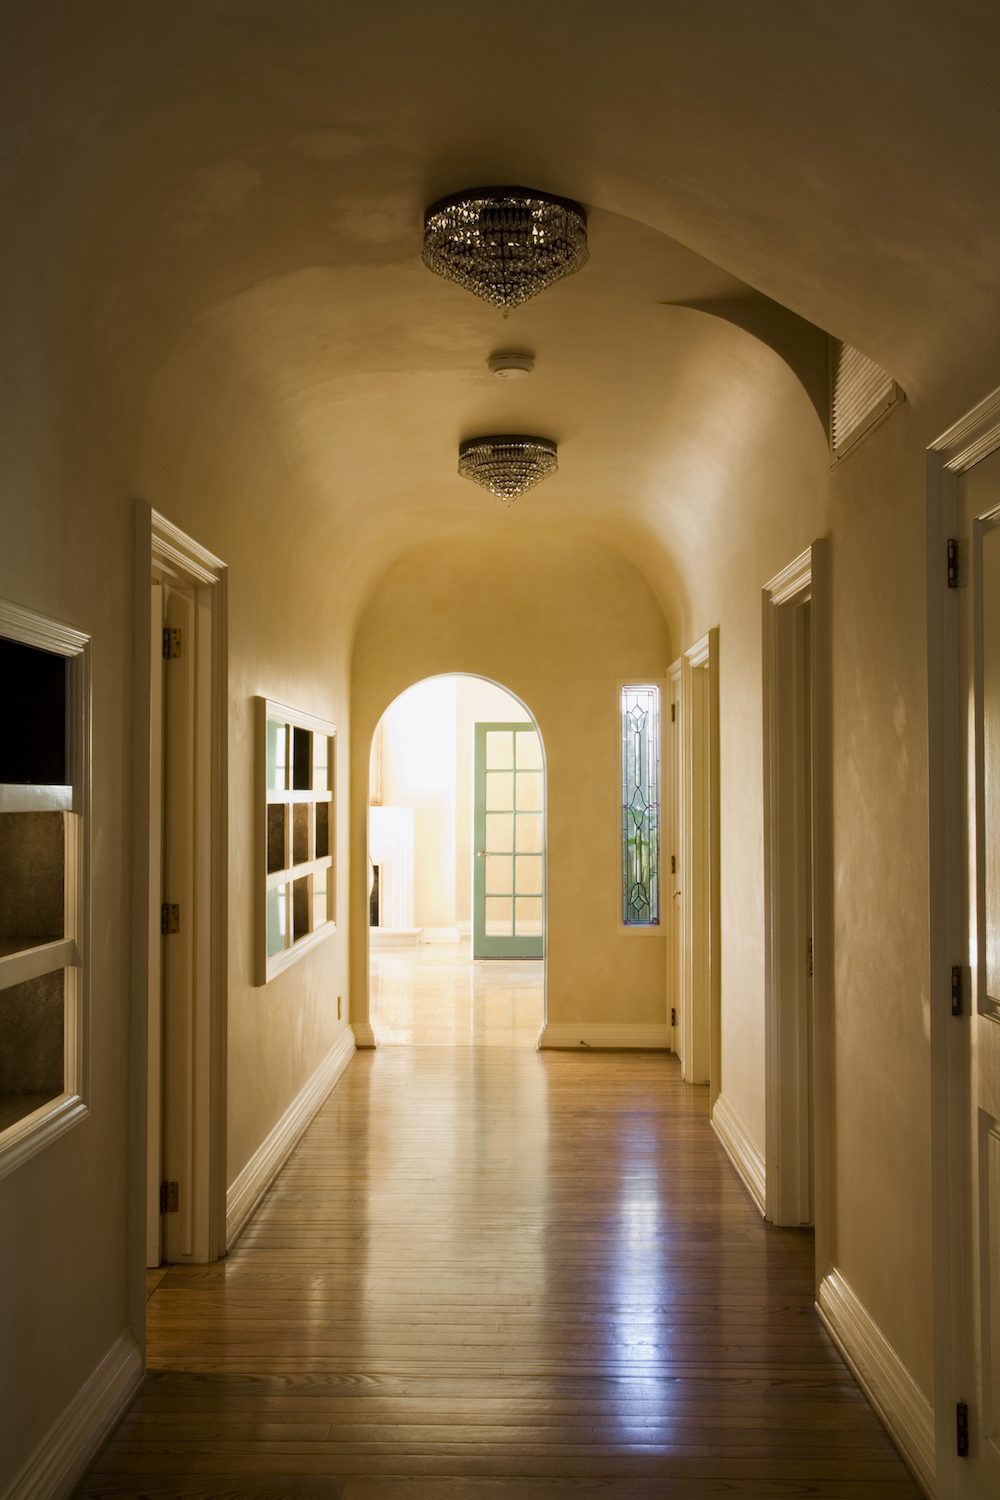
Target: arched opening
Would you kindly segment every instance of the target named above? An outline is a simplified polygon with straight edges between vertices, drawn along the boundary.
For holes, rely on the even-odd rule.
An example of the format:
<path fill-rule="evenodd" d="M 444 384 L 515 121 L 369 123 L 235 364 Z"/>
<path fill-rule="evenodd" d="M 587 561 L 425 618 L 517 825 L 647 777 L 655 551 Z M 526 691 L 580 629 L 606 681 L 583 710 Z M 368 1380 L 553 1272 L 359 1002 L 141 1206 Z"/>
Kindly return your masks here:
<path fill-rule="evenodd" d="M 368 835 L 369 1017 L 377 1042 L 432 1046 L 536 1046 L 545 1021 L 546 803 L 544 749 L 538 724 L 524 702 L 494 680 L 468 673 L 426 677 L 399 694 L 383 712 L 372 737 L 369 762 Z"/>

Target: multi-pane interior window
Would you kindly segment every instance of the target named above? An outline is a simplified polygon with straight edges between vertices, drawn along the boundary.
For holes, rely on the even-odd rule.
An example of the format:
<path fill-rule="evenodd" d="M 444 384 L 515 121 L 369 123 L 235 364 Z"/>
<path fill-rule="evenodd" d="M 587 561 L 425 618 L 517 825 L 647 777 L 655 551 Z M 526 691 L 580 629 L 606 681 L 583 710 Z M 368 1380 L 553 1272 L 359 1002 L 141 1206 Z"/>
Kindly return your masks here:
<path fill-rule="evenodd" d="M 85 891 L 83 886 L 87 774 L 87 636 L 0 601 L 0 671 L 9 731 L 0 738 L 0 1176 L 87 1112 L 83 1098 L 84 1018 Z"/>
<path fill-rule="evenodd" d="M 262 822 L 259 860 L 258 983 L 265 983 L 333 929 L 335 917 L 333 813 L 335 726 L 264 699 L 258 699 L 258 751 L 260 760 Z"/>
<path fill-rule="evenodd" d="M 660 733 L 659 688 L 655 685 L 627 685 L 621 689 L 622 853 L 622 919 L 625 926 L 656 926 L 660 920 L 659 869 L 660 859 Z"/>

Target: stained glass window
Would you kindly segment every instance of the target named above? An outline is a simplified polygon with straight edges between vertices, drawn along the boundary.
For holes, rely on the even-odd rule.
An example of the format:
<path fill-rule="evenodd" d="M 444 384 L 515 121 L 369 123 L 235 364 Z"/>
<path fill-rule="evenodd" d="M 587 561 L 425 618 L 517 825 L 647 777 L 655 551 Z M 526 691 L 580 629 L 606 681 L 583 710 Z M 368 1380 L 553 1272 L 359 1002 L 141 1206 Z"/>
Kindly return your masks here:
<path fill-rule="evenodd" d="M 627 926 L 654 926 L 659 924 L 659 864 L 660 848 L 659 762 L 660 756 L 659 716 L 659 690 L 657 686 L 637 685 L 623 687 L 621 702 L 622 741 L 622 829 L 623 845 L 622 876 L 623 923 Z"/>

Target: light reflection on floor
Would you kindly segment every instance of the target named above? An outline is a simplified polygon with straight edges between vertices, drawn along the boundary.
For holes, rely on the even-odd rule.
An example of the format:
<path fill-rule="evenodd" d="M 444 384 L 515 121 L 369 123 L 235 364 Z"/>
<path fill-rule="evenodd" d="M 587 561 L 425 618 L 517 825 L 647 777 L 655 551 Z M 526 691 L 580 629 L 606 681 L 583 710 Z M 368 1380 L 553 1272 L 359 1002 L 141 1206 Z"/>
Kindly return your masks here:
<path fill-rule="evenodd" d="M 414 947 L 372 951 L 370 961 L 370 1011 L 372 1025 L 380 1042 L 426 1046 L 460 1046 L 535 1047 L 543 1018 L 543 960 L 472 959 L 470 939 L 464 938 L 457 943 L 418 944 Z"/>

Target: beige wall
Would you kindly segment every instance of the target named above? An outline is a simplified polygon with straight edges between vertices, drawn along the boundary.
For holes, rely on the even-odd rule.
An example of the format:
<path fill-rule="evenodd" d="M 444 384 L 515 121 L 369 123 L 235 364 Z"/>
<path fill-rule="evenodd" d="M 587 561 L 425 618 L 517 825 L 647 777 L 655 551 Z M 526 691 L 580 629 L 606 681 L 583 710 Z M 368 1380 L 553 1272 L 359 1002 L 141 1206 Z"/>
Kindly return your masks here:
<path fill-rule="evenodd" d="M 655 675 L 711 626 L 720 626 L 723 1089 L 754 1139 L 763 1144 L 759 588 L 819 533 L 831 545 L 835 988 L 834 1258 L 926 1393 L 931 1394 L 923 458 L 924 445 L 997 384 L 1000 234 L 986 203 L 995 177 L 995 15 L 961 19 L 929 0 L 897 13 L 852 0 L 836 14 L 858 46 L 830 47 L 828 28 L 796 7 L 728 7 L 722 31 L 712 7 L 542 7 L 503 115 L 487 109 L 469 57 L 492 46 L 493 14 L 453 3 L 283 6 L 175 8 L 10 1 L 2 66 L 4 240 L 0 249 L 0 594 L 92 634 L 94 671 L 92 1111 L 86 1121 L 0 1183 L 0 1490 L 131 1319 L 142 1333 L 141 1199 L 129 1178 L 130 999 L 131 500 L 141 494 L 231 565 L 229 1174 L 245 1163 L 330 1047 L 347 975 L 348 872 L 363 914 L 363 784 L 340 755 L 338 931 L 265 990 L 252 986 L 252 694 L 266 693 L 334 719 L 364 756 L 375 720 L 397 693 L 428 672 L 480 671 L 515 690 L 537 716 L 546 743 L 551 791 L 550 1016 L 663 1018 L 660 940 L 618 938 L 609 928 L 617 880 L 613 684 L 619 674 Z M 420 210 L 438 192 L 493 179 L 534 181 L 588 201 L 594 253 L 588 269 L 515 313 L 502 331 L 538 345 L 537 375 L 498 394 L 482 364 L 501 331 L 495 312 L 427 274 L 419 262 Z M 878 358 L 906 387 L 911 403 L 832 476 L 816 416 L 785 365 L 725 321 L 677 304 L 759 289 Z M 455 443 L 500 413 L 509 431 L 543 420 L 560 441 L 561 473 L 509 512 L 488 509 L 454 474 Z M 352 1005 L 365 994 L 365 941 L 355 934 Z M 586 863 L 573 843 L 582 807 L 590 827 Z M 524 612 L 512 638 L 499 584 Z M 579 766 L 580 733 L 594 734 L 593 762 Z"/>
<path fill-rule="evenodd" d="M 357 768 L 351 800 L 356 820 L 364 820 L 370 736 L 387 703 L 413 682 L 438 672 L 472 672 L 501 683 L 521 700 L 537 722 L 545 748 L 548 798 L 547 1019 L 663 1023 L 666 1003 L 664 938 L 619 934 L 616 925 L 619 828 L 617 678 L 627 676 L 662 678 L 670 657 L 667 627 L 653 592 L 636 568 L 608 547 L 549 536 L 530 548 L 497 541 L 491 548 L 441 541 L 407 553 L 389 570 L 373 592 L 359 624 L 353 660 L 352 759 Z M 355 939 L 352 950 L 352 1018 L 366 1016 L 367 947 L 362 919 L 364 851 L 359 842 L 353 850 Z"/>

